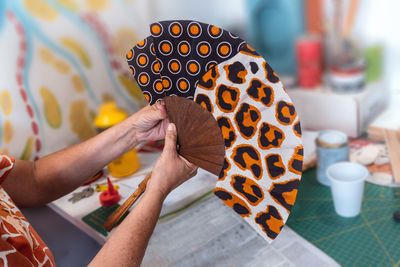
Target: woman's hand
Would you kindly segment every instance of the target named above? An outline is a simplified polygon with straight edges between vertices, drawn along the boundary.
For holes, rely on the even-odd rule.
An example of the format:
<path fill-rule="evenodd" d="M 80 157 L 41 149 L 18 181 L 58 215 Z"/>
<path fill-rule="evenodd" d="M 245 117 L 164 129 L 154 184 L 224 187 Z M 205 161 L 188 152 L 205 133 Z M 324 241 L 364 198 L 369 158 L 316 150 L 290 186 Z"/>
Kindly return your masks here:
<path fill-rule="evenodd" d="M 164 102 L 161 100 L 152 105 L 149 105 L 143 108 L 133 115 L 131 117 L 133 121 L 133 126 L 136 132 L 136 139 L 138 143 L 145 142 L 160 140 L 164 139 L 169 121 L 167 115 Z"/>
<path fill-rule="evenodd" d="M 190 178 L 194 176 L 197 172 L 197 166 L 189 162 L 177 153 L 177 134 L 175 124 L 169 123 L 165 138 L 165 143 L 163 151 L 160 157 L 153 168 L 151 178 L 148 183 L 146 191 L 158 190 L 165 197 L 174 189 L 181 184 Z"/>

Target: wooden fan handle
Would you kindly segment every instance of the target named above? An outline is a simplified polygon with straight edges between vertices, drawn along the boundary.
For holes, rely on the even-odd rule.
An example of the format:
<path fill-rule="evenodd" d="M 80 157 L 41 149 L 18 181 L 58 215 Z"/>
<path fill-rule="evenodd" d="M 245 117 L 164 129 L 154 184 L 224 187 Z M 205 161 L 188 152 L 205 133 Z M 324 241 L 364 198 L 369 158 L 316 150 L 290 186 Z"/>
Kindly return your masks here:
<path fill-rule="evenodd" d="M 108 231 L 111 231 L 123 216 L 136 201 L 144 192 L 146 188 L 148 180 L 149 180 L 151 176 L 151 171 L 146 177 L 139 185 L 135 192 L 115 211 L 109 216 L 107 220 L 104 224 L 104 228 Z"/>

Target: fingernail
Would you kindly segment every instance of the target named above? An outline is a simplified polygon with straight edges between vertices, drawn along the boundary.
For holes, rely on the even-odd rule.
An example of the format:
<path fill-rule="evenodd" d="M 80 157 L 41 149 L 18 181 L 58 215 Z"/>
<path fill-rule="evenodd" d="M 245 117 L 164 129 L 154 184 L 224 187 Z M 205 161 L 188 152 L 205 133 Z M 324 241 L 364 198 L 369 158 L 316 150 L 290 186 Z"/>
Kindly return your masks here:
<path fill-rule="evenodd" d="M 172 123 L 171 122 L 168 126 L 168 130 L 171 131 L 173 131 L 175 129 L 175 125 Z"/>

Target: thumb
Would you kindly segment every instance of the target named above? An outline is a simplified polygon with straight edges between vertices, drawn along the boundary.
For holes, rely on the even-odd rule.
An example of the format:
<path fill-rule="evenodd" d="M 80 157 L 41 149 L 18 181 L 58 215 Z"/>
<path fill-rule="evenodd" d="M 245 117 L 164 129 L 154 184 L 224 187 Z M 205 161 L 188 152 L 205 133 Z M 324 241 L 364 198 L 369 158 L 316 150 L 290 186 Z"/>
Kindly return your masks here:
<path fill-rule="evenodd" d="M 177 154 L 177 147 L 176 149 L 177 141 L 177 137 L 176 128 L 175 124 L 171 123 L 168 126 L 166 133 L 165 140 L 164 151 L 167 153 L 173 154 Z"/>

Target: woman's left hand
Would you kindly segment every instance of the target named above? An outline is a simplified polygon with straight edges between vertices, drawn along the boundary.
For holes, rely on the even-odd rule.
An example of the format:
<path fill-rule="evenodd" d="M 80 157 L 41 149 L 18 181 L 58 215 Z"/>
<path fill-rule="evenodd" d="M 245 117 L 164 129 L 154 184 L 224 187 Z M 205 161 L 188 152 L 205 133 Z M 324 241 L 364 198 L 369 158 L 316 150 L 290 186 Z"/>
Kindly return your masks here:
<path fill-rule="evenodd" d="M 136 136 L 137 142 L 146 142 L 160 140 L 164 139 L 169 122 L 166 111 L 164 102 L 165 101 L 161 100 L 150 106 L 150 105 L 143 108 L 133 115 L 131 116 L 133 120 L 133 126 L 136 131 Z"/>

